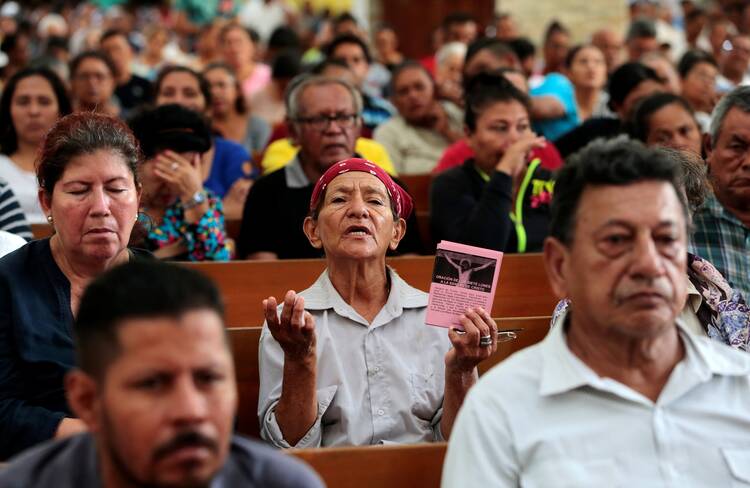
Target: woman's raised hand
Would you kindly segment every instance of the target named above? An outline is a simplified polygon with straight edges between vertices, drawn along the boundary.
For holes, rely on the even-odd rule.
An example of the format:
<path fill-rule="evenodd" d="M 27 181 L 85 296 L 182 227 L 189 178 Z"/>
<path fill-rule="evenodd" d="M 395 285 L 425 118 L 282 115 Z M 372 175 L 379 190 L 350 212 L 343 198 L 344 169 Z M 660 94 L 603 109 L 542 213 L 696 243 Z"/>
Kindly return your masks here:
<path fill-rule="evenodd" d="M 514 178 L 519 174 L 525 170 L 528 154 L 532 149 L 541 148 L 545 145 L 545 137 L 537 136 L 534 132 L 529 132 L 511 145 L 507 149 L 496 166 L 496 170 L 507 174 Z"/>
<path fill-rule="evenodd" d="M 272 335 L 281 347 L 285 355 L 285 359 L 295 361 L 303 361 L 315 358 L 315 350 L 316 340 L 314 319 L 310 313 L 304 310 L 304 299 L 291 290 L 286 293 L 281 313 L 277 313 L 277 302 L 274 296 L 263 300 L 263 304 L 266 322 Z"/>
<path fill-rule="evenodd" d="M 203 185 L 200 158 L 197 154 L 192 162 L 172 150 L 167 150 L 160 153 L 156 156 L 154 173 L 160 178 L 169 184 L 176 191 L 183 202 L 191 200 L 196 193 L 203 189 Z"/>

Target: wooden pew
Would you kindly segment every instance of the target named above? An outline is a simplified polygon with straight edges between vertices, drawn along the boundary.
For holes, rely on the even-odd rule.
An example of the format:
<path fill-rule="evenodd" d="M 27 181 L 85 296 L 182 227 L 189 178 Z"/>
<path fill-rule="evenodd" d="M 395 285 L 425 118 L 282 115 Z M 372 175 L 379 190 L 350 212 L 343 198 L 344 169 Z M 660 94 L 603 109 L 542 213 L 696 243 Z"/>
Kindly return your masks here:
<path fill-rule="evenodd" d="M 238 389 L 239 403 L 237 428 L 239 432 L 252 437 L 259 437 L 259 426 L 257 416 L 257 412 L 259 389 L 259 362 L 258 358 L 261 327 L 247 327 L 245 328 L 231 328 L 227 330 L 234 357 Z M 543 338 L 549 327 L 550 317 L 535 317 L 531 318 L 519 318 L 497 319 L 499 330 L 516 329 L 524 329 L 517 333 L 517 339 L 499 344 L 497 352 L 479 366 L 480 374 L 487 370 L 516 351 L 535 343 Z"/>
<path fill-rule="evenodd" d="M 414 209 L 418 212 L 429 212 L 429 195 L 432 179 L 432 175 L 428 173 L 426 174 L 400 175 L 397 178 L 404 183 L 414 202 Z"/>
<path fill-rule="evenodd" d="M 443 463 L 447 447 L 447 443 L 425 443 L 412 445 L 395 445 L 306 449 L 292 449 L 284 451 L 303 460 L 313 467 L 329 488 L 348 488 L 352 487 L 363 488 L 439 488 Z"/>
<path fill-rule="evenodd" d="M 280 300 L 289 289 L 300 291 L 311 286 L 325 267 L 325 260 L 281 260 L 277 261 L 237 261 L 225 263 L 183 263 L 188 266 L 203 272 L 215 281 L 222 292 L 227 308 L 227 325 L 234 327 L 255 326 L 263 322 L 262 299 L 273 296 Z M 493 317 L 525 317 L 546 316 L 551 314 L 557 301 L 549 286 L 541 254 L 524 254 L 520 255 L 506 255 L 503 260 L 492 313 Z M 406 282 L 428 292 L 433 268 L 434 256 L 389 258 L 388 262 Z"/>

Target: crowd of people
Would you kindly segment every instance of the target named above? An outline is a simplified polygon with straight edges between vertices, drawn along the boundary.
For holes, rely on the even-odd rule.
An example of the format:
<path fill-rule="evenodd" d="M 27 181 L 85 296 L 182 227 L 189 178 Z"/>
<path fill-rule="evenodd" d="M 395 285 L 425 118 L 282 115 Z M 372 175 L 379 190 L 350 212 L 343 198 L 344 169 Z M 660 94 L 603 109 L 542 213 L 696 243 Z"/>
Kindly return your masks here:
<path fill-rule="evenodd" d="M 248 0 L 245 4 L 177 2 L 172 7 L 0 4 L 0 462 L 21 454 L 0 476 L 2 486 L 71 486 L 98 480 L 105 485 L 198 486 L 219 478 L 229 485 L 320 486 L 313 472 L 255 442 L 232 436 L 236 388 L 220 298 L 213 284 L 192 271 L 161 262 L 323 258 L 327 269 L 309 289 L 263 300 L 258 416 L 262 439 L 275 448 L 449 441 L 443 486 L 546 486 L 562 480 L 571 485 L 621 484 L 730 485 L 746 463 L 750 390 L 750 45 L 750 4 L 682 2 L 672 11 L 656 0 L 631 0 L 625 34 L 603 26 L 578 45 L 564 24 L 551 20 L 538 50 L 508 11 L 488 20 L 453 12 L 435 30 L 434 53 L 414 60 L 399 52 L 399 33 L 386 24 L 369 31 L 353 16 L 295 8 L 281 0 Z M 559 301 L 547 337 L 478 379 L 477 365 L 497 351 L 498 326 L 487 310 L 471 307 L 459 318 L 463 331 L 424 326 L 427 297 L 386 265 L 386 256 L 432 254 L 440 239 L 511 253 L 542 252 L 552 290 Z M 420 235 L 414 199 L 403 179 L 429 178 L 429 236 Z M 47 227 L 52 237 L 34 240 L 32 229 Z M 227 232 L 231 220 L 240 223 L 237 234 Z"/>

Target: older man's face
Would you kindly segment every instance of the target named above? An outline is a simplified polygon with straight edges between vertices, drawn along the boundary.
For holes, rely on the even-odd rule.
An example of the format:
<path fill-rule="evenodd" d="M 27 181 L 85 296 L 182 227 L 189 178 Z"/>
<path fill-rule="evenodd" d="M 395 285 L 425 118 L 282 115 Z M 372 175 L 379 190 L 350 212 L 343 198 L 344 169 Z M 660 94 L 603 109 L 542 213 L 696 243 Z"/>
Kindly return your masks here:
<path fill-rule="evenodd" d="M 236 386 L 232 360 L 225 341 L 222 321 L 214 311 L 201 309 L 188 312 L 177 318 L 129 319 L 118 331 L 120 353 L 108 368 L 98 395 L 94 425 L 90 426 L 97 440 L 105 477 L 113 476 L 121 481 L 135 481 L 143 485 L 159 487 L 206 486 L 223 465 L 227 455 L 236 405 Z"/>
<path fill-rule="evenodd" d="M 299 96 L 300 108 L 299 120 L 292 122 L 292 135 L 300 146 L 300 151 L 306 163 L 316 165 L 321 173 L 336 162 L 353 156 L 356 140 L 360 132 L 361 122 L 350 93 L 343 85 L 332 83 L 332 84 L 308 86 Z"/>
<path fill-rule="evenodd" d="M 746 113 L 735 107 L 729 110 L 724 119 L 719 136 L 708 156 L 709 173 L 714 191 L 722 204 L 730 208 L 745 211 L 750 209 L 750 114 Z"/>
<path fill-rule="evenodd" d="M 579 203 L 572 242 L 567 246 L 562 246 L 559 281 L 552 280 L 557 294 L 572 299 L 573 324 L 579 323 L 588 331 L 605 334 L 615 333 L 621 337 L 640 338 L 652 337 L 674 326 L 675 319 L 684 305 L 686 294 L 686 222 L 680 202 L 673 187 L 665 182 L 648 181 L 622 186 L 590 186 L 584 190 Z"/>

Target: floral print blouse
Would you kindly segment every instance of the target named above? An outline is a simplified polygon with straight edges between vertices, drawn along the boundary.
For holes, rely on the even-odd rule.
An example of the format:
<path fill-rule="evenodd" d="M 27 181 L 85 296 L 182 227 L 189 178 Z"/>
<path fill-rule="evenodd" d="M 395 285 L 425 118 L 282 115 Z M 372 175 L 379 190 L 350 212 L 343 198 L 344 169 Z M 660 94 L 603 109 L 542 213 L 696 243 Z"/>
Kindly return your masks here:
<path fill-rule="evenodd" d="M 145 247 L 152 251 L 168 246 L 182 240 L 187 248 L 187 253 L 176 258 L 189 261 L 228 261 L 231 257 L 226 235 L 222 205 L 220 200 L 210 191 L 206 191 L 207 195 L 208 208 L 204 214 L 197 223 L 189 223 L 185 221 L 184 208 L 179 200 L 168 207 L 161 222 L 157 226 L 155 222 L 150 226 L 146 223 L 149 228 L 148 234 L 145 240 Z"/>

